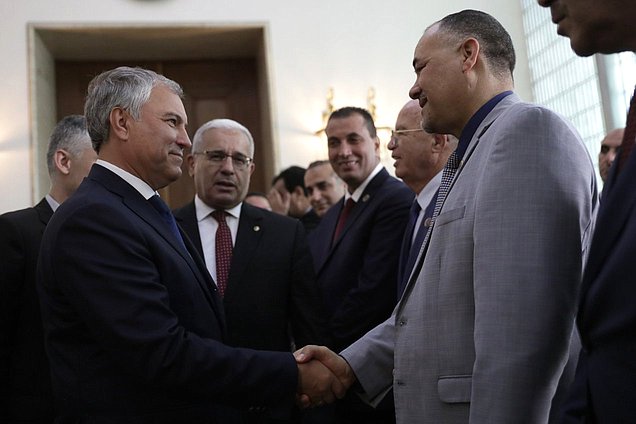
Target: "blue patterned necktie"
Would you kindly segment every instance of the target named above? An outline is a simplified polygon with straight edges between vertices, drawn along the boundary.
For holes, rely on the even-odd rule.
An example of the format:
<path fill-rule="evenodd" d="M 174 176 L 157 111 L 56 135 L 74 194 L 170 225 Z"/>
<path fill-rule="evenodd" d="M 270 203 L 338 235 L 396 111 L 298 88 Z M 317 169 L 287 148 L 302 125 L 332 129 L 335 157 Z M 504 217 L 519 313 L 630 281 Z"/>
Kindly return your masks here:
<path fill-rule="evenodd" d="M 178 228 L 174 217 L 171 211 L 165 202 L 161 199 L 159 195 L 154 195 L 148 199 L 149 202 L 157 211 L 166 224 L 167 224 L 175 238 L 187 252 L 187 249 Z"/>

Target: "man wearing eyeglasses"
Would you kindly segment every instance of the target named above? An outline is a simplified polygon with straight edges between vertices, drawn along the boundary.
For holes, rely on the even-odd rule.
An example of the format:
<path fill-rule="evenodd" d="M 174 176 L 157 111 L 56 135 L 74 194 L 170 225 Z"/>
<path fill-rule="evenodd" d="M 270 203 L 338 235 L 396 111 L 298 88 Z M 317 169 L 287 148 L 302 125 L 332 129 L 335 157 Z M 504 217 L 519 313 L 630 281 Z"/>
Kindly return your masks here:
<path fill-rule="evenodd" d="M 442 177 L 442 171 L 450 155 L 457 145 L 457 139 L 451 135 L 426 133 L 422 127 L 421 108 L 417 100 L 410 100 L 403 107 L 399 113 L 396 122 L 388 147 L 394 160 L 395 174 L 416 194 L 402 244 L 398 272 L 398 298 L 401 297 L 416 259 L 432 216 L 437 197 L 437 193 Z"/>
<path fill-rule="evenodd" d="M 293 342 L 298 347 L 324 339 L 323 320 L 320 297 L 315 281 L 314 271 L 302 224 L 297 220 L 255 207 L 244 202 L 255 166 L 253 162 L 254 142 L 249 130 L 239 123 L 229 119 L 215 119 L 206 123 L 198 129 L 193 138 L 191 155 L 187 158 L 190 174 L 194 179 L 196 194 L 194 201 L 175 212 L 175 216 L 204 259 L 209 272 L 222 292 L 228 332 L 227 343 L 233 346 L 275 351 L 291 351 Z M 258 411 L 249 411 L 244 418 L 248 422 L 265 423 L 270 421 Z M 229 228 L 228 239 L 222 240 L 222 228 Z M 219 247 L 228 242 L 229 250 L 224 251 Z"/>

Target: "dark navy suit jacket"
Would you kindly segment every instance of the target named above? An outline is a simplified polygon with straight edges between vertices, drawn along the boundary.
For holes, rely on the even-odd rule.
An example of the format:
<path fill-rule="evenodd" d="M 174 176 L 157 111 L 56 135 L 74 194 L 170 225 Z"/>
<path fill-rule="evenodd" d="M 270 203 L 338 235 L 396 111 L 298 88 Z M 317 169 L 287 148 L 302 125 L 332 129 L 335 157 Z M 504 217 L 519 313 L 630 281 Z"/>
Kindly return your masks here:
<path fill-rule="evenodd" d="M 227 347 L 224 343 L 225 331 L 223 308 L 201 258 L 189 241 L 187 253 L 157 212 L 135 189 L 115 174 L 99 165 L 94 165 L 90 173 L 73 196 L 60 207 L 49 223 L 43 239 L 38 268 L 38 285 L 45 328 L 46 348 L 50 359 L 54 394 L 62 415 L 61 422 L 119 423 L 227 422 L 223 405 L 288 408 L 293 399 L 297 384 L 297 367 L 291 353 L 265 352 Z"/>
<path fill-rule="evenodd" d="M 223 300 L 228 332 L 227 342 L 233 346 L 267 350 L 290 351 L 290 335 L 298 348 L 308 344 L 325 344 L 326 324 L 321 296 L 315 281 L 315 274 L 303 227 L 300 221 L 242 203 L 239 224 L 225 296 Z M 194 201 L 174 212 L 178 222 L 189 237 L 203 258 L 203 254 Z"/>
<path fill-rule="evenodd" d="M 333 206 L 325 215 L 320 224 L 309 236 L 310 245 L 316 270 L 318 284 L 321 289 L 327 309 L 327 314 L 334 343 L 332 347 L 337 351 L 343 349 L 390 316 L 396 303 L 396 287 L 398 263 L 401 243 L 413 197 L 412 191 L 401 182 L 391 176 L 383 168 L 369 183 L 361 197 L 352 210 L 338 239 L 332 244 L 332 238 L 344 200 Z"/>
<path fill-rule="evenodd" d="M 40 245 L 45 228 L 53 212 L 46 199 L 42 199 L 36 206 L 0 215 L 0 388 L 0 422 L 9 423 L 20 420 L 42 419 L 52 421 L 54 417 L 49 368 L 44 348 L 43 332 L 35 281 L 35 272 Z"/>
<path fill-rule="evenodd" d="M 580 356 L 574 383 L 566 409 L 568 413 L 564 422 L 591 423 L 623 423 L 636 421 L 636 155 L 632 152 L 622 172 L 617 175 L 616 168 L 617 160 L 612 168 L 601 198 L 601 203 L 588 259 L 583 278 L 582 291 L 577 321 L 583 347 Z"/>

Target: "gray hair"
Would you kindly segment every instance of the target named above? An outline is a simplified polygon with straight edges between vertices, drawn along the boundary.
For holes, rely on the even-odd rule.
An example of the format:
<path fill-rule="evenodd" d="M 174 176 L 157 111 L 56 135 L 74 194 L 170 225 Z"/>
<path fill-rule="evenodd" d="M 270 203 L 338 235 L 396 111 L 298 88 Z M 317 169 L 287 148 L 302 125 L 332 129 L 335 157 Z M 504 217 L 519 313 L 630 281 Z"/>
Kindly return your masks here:
<path fill-rule="evenodd" d="M 55 159 L 55 152 L 60 149 L 67 151 L 72 157 L 77 158 L 87 147 L 91 147 L 89 135 L 87 131 L 87 125 L 85 117 L 81 115 L 69 115 L 60 120 L 56 125 L 49 139 L 48 147 L 46 157 L 49 175 L 52 176 L 56 170 Z"/>
<path fill-rule="evenodd" d="M 94 149 L 99 152 L 101 145 L 109 138 L 110 126 L 109 118 L 112 110 L 116 108 L 120 108 L 126 111 L 136 120 L 140 119 L 141 109 L 149 99 L 153 88 L 162 84 L 183 99 L 183 91 L 179 84 L 167 78 L 152 71 L 137 67 L 119 67 L 102 73 L 94 78 L 89 85 L 84 111 L 87 121 L 88 131 L 92 140 Z"/>
<path fill-rule="evenodd" d="M 445 17 L 436 23 L 439 24 L 438 30 L 442 32 L 453 40 L 469 38 L 475 38 L 480 44 L 482 53 L 492 67 L 493 71 L 501 76 L 506 75 L 512 76 L 516 62 L 516 57 L 514 47 L 510 36 L 500 22 L 490 15 L 484 12 L 475 10 L 464 10 Z"/>
<path fill-rule="evenodd" d="M 214 129 L 220 129 L 237 130 L 243 133 L 246 137 L 249 143 L 249 155 L 251 158 L 254 154 L 254 140 L 249 130 L 244 126 L 236 121 L 229 119 L 214 119 L 207 122 L 198 128 L 192 139 L 192 152 L 196 153 L 200 151 L 200 147 L 204 133 L 209 130 Z"/>

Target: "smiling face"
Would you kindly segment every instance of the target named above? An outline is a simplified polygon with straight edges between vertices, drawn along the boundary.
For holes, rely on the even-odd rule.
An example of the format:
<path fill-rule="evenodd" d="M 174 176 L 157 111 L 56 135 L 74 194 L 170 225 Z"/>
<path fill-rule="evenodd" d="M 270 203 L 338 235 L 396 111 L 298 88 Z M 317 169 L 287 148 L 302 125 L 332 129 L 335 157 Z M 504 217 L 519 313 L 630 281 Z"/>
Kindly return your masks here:
<path fill-rule="evenodd" d="M 350 192 L 355 191 L 370 174 L 379 162 L 379 141 L 377 137 L 372 138 L 366 125 L 364 118 L 359 113 L 354 113 L 346 117 L 330 119 L 325 130 L 328 141 L 328 156 L 334 170 L 341 179 L 346 182 Z"/>
<path fill-rule="evenodd" d="M 405 182 L 415 193 L 419 193 L 436 173 L 434 169 L 435 161 L 433 154 L 433 148 L 435 141 L 435 136 L 424 131 L 408 131 L 421 128 L 421 109 L 417 101 L 410 101 L 402 108 L 396 120 L 395 133 L 388 146 L 394 160 L 395 174 Z"/>
<path fill-rule="evenodd" d="M 127 153 L 126 166 L 127 170 L 142 179 L 154 189 L 162 188 L 180 177 L 184 149 L 190 147 L 191 143 L 186 131 L 187 117 L 183 104 L 179 96 L 164 85 L 160 84 L 153 88 L 149 99 L 141 109 L 140 116 L 137 121 L 127 114 L 128 132 L 128 138 L 125 149 Z"/>
<path fill-rule="evenodd" d="M 622 51 L 636 51 L 636 33 L 633 29 L 633 25 L 636 18 L 636 2 L 628 0 L 537 0 L 541 6 L 550 8 L 553 22 L 557 24 L 557 34 L 570 38 L 571 48 L 580 56 L 589 56 L 595 53 L 614 53 Z"/>
<path fill-rule="evenodd" d="M 418 100 L 422 109 L 421 114 L 425 130 L 430 133 L 448 133 L 458 136 L 467 120 L 466 115 L 473 112 L 463 110 L 463 100 L 468 92 L 467 85 L 463 70 L 464 61 L 459 48 L 459 44 L 449 42 L 449 37 L 439 34 L 436 24 L 426 31 L 417 44 L 414 54 L 413 66 L 416 74 L 416 80 L 409 92 L 411 99 Z"/>
<path fill-rule="evenodd" d="M 310 202 L 312 207 L 318 216 L 323 217 L 331 206 L 337 202 L 344 194 L 344 184 L 335 174 L 329 162 L 306 169 L 304 180 Z"/>
<path fill-rule="evenodd" d="M 199 153 L 206 151 L 213 151 L 235 156 L 250 157 L 250 144 L 245 134 L 238 129 L 220 128 L 211 128 L 204 132 L 200 143 L 196 146 L 198 150 L 188 157 L 190 175 L 194 177 L 195 188 L 198 196 L 209 206 L 218 209 L 228 209 L 234 207 L 244 199 L 249 187 L 251 174 L 254 170 L 254 163 L 250 162 L 246 169 L 238 169 L 233 165 L 233 161 L 228 157 L 220 163 L 208 160 L 208 156 Z"/>

